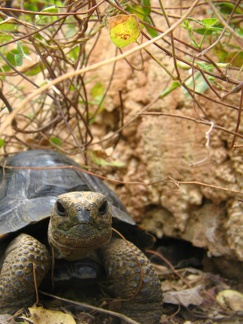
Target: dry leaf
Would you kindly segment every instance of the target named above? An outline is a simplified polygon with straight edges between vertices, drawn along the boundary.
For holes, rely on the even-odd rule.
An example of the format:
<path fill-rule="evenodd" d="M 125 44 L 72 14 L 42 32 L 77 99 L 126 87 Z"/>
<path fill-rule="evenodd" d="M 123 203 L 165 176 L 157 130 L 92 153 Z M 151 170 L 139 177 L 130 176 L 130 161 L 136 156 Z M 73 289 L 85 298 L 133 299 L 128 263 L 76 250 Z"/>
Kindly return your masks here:
<path fill-rule="evenodd" d="M 69 314 L 64 313 L 60 311 L 56 311 L 44 309 L 43 307 L 31 307 L 29 309 L 31 316 L 32 317 L 30 317 L 33 322 L 33 324 L 44 324 L 48 323 L 49 324 L 76 324 L 76 322 L 73 317 Z"/>
<path fill-rule="evenodd" d="M 234 311 L 242 311 L 243 309 L 243 294 L 240 293 L 240 292 L 233 290 L 224 290 L 220 292 L 219 292 L 216 297 L 217 302 L 219 303 L 222 308 L 229 308 Z"/>
<path fill-rule="evenodd" d="M 167 303 L 176 304 L 180 304 L 186 307 L 187 307 L 190 305 L 199 305 L 202 303 L 203 299 L 203 298 L 201 295 L 201 286 L 197 286 L 197 287 L 180 291 L 176 292 L 168 292 L 164 293 L 164 302 Z"/>

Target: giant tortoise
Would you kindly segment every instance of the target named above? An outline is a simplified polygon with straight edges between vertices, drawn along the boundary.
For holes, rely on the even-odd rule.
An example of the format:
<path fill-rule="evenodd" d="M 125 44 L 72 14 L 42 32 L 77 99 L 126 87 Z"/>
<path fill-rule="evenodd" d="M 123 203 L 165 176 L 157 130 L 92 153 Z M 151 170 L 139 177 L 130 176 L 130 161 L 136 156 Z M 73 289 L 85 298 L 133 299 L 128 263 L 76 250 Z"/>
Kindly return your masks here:
<path fill-rule="evenodd" d="M 142 323 L 158 323 L 161 313 L 162 296 L 160 282 L 150 262 L 137 246 L 146 244 L 151 241 L 149 235 L 137 226 L 127 212 L 125 207 L 117 197 L 101 180 L 82 171 L 78 164 L 66 156 L 57 152 L 45 150 L 35 150 L 19 153 L 2 161 L 0 175 L 1 182 L 0 191 L 0 253 L 1 257 L 0 292 L 0 314 L 7 313 L 12 314 L 22 307 L 29 307 L 35 300 L 35 290 L 34 279 L 39 288 L 54 271 L 54 284 L 61 281 L 78 280 L 82 281 L 88 278 L 97 278 L 97 268 L 102 268 L 113 288 L 113 297 L 120 301 L 120 312 Z M 51 262 L 53 254 L 56 261 Z M 54 263 L 55 270 L 51 269 Z"/>

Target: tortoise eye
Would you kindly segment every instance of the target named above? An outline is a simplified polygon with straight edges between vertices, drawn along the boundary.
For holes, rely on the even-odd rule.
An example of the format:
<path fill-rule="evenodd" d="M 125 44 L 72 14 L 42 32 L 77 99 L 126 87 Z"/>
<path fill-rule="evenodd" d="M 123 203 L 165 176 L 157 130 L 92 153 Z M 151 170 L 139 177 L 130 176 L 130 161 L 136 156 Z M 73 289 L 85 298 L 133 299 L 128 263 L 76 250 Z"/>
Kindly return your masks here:
<path fill-rule="evenodd" d="M 56 210 L 59 216 L 66 216 L 66 210 L 62 203 L 58 200 L 57 199 L 56 206 Z"/>
<path fill-rule="evenodd" d="M 101 204 L 101 205 L 98 210 L 99 210 L 99 214 L 102 216 L 106 214 L 108 210 L 108 204 L 106 200 Z"/>

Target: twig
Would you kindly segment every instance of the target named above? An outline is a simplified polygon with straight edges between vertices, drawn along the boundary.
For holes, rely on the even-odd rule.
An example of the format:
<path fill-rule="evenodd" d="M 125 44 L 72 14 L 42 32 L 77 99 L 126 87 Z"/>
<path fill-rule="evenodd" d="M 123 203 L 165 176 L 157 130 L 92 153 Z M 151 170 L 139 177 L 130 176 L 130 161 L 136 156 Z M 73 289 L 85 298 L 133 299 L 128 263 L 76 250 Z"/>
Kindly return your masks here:
<path fill-rule="evenodd" d="M 50 88 L 50 87 L 55 85 L 67 79 L 87 72 L 93 70 L 97 69 L 102 66 L 118 61 L 144 48 L 150 45 L 163 38 L 172 32 L 175 28 L 179 26 L 186 17 L 190 15 L 196 5 L 200 0 L 195 0 L 189 10 L 175 23 L 165 32 L 152 39 L 151 40 L 133 48 L 124 53 L 112 58 L 107 59 L 99 62 L 87 67 L 74 71 L 69 72 L 53 80 L 49 83 L 44 85 L 40 88 L 34 91 L 23 100 L 19 107 L 14 110 L 6 119 L 2 124 L 0 130 L 0 134 L 9 126 L 16 115 L 34 98 L 38 95 L 44 92 Z"/>
<path fill-rule="evenodd" d="M 189 166 L 193 166 L 204 163 L 208 159 L 210 151 L 210 135 L 215 125 L 214 122 L 210 122 L 211 125 L 209 130 L 205 133 L 206 142 L 205 146 L 207 150 L 207 154 L 205 158 L 196 162 L 192 163 L 189 163 Z"/>
<path fill-rule="evenodd" d="M 197 57 L 199 57 L 206 54 L 209 50 L 213 48 L 222 38 L 224 35 L 226 31 L 226 27 L 225 26 L 220 35 L 213 44 L 212 44 L 207 48 L 198 54 Z M 228 25 L 235 11 L 239 4 L 240 4 L 241 0 L 238 0 L 230 14 L 227 20 L 227 23 Z"/>
<path fill-rule="evenodd" d="M 187 116 L 181 115 L 172 114 L 168 113 L 154 112 L 141 112 L 140 115 L 145 115 L 158 116 L 162 116 L 178 118 L 189 120 L 198 124 L 209 125 L 210 127 L 211 123 L 210 121 L 200 120 Z M 240 134 L 233 131 L 231 131 L 223 127 L 216 124 L 214 124 L 214 128 L 236 136 L 242 138 L 243 140 L 243 135 Z"/>
<path fill-rule="evenodd" d="M 218 11 L 213 4 L 211 0 L 208 0 L 209 5 L 212 10 L 213 11 L 215 15 L 222 24 L 233 36 L 243 49 L 243 39 L 241 39 L 241 36 L 234 31 L 235 30 L 231 28 L 219 13 Z M 239 4 L 241 1 L 242 0 L 238 0 L 237 3 Z"/>
<path fill-rule="evenodd" d="M 159 252 L 147 249 L 146 248 L 146 252 L 151 254 L 154 255 L 155 255 L 165 262 L 169 267 L 174 274 L 180 278 L 183 283 L 190 288 L 192 288 L 192 286 L 189 282 L 185 280 L 181 274 L 176 270 L 171 262 L 162 255 L 164 254 L 159 253 Z"/>
<path fill-rule="evenodd" d="M 235 133 L 238 133 L 239 128 L 241 120 L 241 116 L 243 103 L 243 87 L 241 90 L 240 102 L 240 106 L 239 108 L 237 121 L 235 129 Z M 233 138 L 231 145 L 231 148 L 233 148 L 236 140 L 236 135 L 234 135 Z"/>
<path fill-rule="evenodd" d="M 110 315 L 117 317 L 131 324 L 139 324 L 139 323 L 123 314 L 122 314 L 112 311 L 97 307 L 84 303 L 78 302 L 64 298 L 51 294 L 47 293 L 43 291 L 39 291 L 41 294 L 66 302 L 77 306 L 91 310 Z"/>
<path fill-rule="evenodd" d="M 236 190 L 209 184 L 197 181 L 191 180 L 193 181 L 178 181 L 170 176 L 166 178 L 155 181 L 150 182 L 144 181 L 145 182 L 137 181 L 125 181 L 117 180 L 109 178 L 99 175 L 95 174 L 92 172 L 85 170 L 80 167 L 71 165 L 69 166 L 44 167 L 35 167 L 9 166 L 5 165 L 6 161 L 2 164 L 0 162 L 0 167 L 1 165 L 4 171 L 4 168 L 9 169 L 17 169 L 22 170 L 26 169 L 31 170 L 45 170 L 66 169 L 72 169 L 80 171 L 78 172 L 83 172 L 104 180 L 106 180 L 109 182 L 117 184 L 138 185 L 142 185 L 146 187 L 161 184 L 173 183 L 176 187 L 180 189 L 180 185 L 183 184 L 189 185 L 193 184 L 201 186 L 208 187 L 218 190 L 221 190 L 229 192 L 236 194 L 243 195 L 243 192 Z M 3 179 L 4 181 L 4 175 L 3 177 L 2 181 Z"/>

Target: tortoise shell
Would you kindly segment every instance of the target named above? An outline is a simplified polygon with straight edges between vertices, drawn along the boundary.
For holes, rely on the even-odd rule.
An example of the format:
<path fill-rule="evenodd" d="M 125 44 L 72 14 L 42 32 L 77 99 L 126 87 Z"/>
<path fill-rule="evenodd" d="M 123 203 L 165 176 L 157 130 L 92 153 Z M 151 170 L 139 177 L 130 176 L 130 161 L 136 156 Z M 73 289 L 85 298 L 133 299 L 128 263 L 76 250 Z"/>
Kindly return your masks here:
<path fill-rule="evenodd" d="M 110 189 L 98 178 L 82 171 L 81 167 L 74 161 L 63 154 L 54 151 L 44 150 L 33 150 L 19 153 L 4 160 L 1 165 L 0 172 L 0 238 L 9 233 L 20 231 L 27 226 L 45 219 L 49 217 L 57 196 L 66 192 L 81 191 L 88 191 L 99 192 L 105 195 L 109 201 L 112 212 L 113 220 L 113 227 L 117 228 L 125 237 L 141 248 L 151 245 L 153 242 L 152 236 L 139 228 L 131 217 L 127 212 L 126 208 L 112 190 Z"/>

